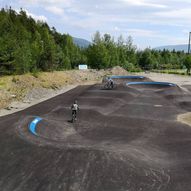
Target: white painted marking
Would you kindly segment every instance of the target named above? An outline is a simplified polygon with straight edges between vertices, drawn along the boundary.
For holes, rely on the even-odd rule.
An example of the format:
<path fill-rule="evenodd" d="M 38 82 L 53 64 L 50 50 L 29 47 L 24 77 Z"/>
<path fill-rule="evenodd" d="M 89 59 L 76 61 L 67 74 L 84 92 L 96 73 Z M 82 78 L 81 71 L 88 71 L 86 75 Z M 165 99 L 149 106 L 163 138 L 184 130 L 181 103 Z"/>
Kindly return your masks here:
<path fill-rule="evenodd" d="M 154 105 L 154 107 L 163 107 L 163 105 Z"/>
<path fill-rule="evenodd" d="M 35 124 L 39 122 L 38 121 L 40 120 L 37 119 L 33 120 L 33 124 L 34 122 Z"/>

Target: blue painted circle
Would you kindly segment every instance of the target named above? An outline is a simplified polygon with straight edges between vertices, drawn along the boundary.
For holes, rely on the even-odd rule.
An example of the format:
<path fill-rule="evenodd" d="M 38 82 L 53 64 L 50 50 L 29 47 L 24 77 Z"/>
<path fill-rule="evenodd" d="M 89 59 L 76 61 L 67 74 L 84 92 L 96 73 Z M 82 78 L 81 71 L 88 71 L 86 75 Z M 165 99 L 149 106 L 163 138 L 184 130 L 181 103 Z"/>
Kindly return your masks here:
<path fill-rule="evenodd" d="M 143 79 L 146 77 L 142 76 L 111 76 L 112 79 Z"/>
<path fill-rule="evenodd" d="M 178 86 L 176 84 L 167 82 L 129 82 L 125 85 L 159 85 L 160 86 L 161 85 L 166 86 L 170 86 L 170 87 L 174 86 Z"/>
<path fill-rule="evenodd" d="M 39 117 L 36 117 L 29 125 L 29 130 L 32 134 L 37 136 L 38 134 L 36 132 L 36 125 L 43 119 Z"/>

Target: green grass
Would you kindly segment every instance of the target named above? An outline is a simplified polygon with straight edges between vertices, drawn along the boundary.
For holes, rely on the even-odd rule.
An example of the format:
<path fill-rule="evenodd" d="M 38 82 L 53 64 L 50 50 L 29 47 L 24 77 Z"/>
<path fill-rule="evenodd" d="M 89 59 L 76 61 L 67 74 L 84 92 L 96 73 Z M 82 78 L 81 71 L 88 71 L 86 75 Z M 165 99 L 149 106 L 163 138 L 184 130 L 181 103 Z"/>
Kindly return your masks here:
<path fill-rule="evenodd" d="M 6 83 L 4 82 L 0 82 L 0 88 L 4 88 L 6 85 Z"/>

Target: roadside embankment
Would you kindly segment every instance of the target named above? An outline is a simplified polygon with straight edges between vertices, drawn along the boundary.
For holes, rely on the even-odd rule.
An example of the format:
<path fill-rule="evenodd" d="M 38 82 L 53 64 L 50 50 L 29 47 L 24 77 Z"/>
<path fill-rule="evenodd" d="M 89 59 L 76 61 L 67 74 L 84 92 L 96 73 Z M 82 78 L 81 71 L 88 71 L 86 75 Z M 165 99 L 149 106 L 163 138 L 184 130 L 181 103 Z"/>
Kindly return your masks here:
<path fill-rule="evenodd" d="M 127 71 L 118 66 L 111 69 L 103 70 L 76 70 L 62 71 L 46 72 L 42 72 L 35 74 L 27 74 L 21 75 L 0 77 L 0 116 L 6 115 L 26 108 L 33 105 L 65 92 L 79 85 L 86 85 L 93 84 L 101 82 L 103 76 L 108 75 L 128 75 Z"/>

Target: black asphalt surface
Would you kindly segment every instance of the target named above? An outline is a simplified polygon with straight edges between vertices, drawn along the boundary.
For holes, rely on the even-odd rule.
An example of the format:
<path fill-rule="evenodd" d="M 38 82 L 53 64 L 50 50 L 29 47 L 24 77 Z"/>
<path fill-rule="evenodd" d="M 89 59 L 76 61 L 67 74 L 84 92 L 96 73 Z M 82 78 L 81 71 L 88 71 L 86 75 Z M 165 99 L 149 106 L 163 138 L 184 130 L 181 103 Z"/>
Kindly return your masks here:
<path fill-rule="evenodd" d="M 183 91 L 180 87 L 138 85 L 124 86 L 125 82 L 121 82 L 112 90 L 104 90 L 99 84 L 92 86 L 80 86 L 68 92 L 36 105 L 19 112 L 0 118 L 0 191 L 55 191 L 59 190 L 64 191 L 187 191 L 191 190 L 191 127 L 176 121 L 177 115 L 186 112 L 191 111 L 191 99 L 189 91 Z M 76 98 L 80 107 L 78 115 L 78 119 L 74 124 L 70 122 L 71 116 L 70 106 Z M 29 130 L 28 126 L 36 116 L 43 118 L 37 125 L 37 132 L 38 136 L 33 135 Z M 191 87 L 187 86 L 188 90 L 191 89 Z"/>

